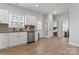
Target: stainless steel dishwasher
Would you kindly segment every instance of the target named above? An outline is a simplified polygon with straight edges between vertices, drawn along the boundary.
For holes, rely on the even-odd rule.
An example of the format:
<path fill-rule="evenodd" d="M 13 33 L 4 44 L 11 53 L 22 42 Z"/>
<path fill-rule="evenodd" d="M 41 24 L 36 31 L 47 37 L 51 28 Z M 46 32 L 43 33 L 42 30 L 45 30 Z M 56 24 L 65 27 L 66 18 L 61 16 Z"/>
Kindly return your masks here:
<path fill-rule="evenodd" d="M 30 43 L 35 41 L 35 31 L 27 31 L 27 43 Z"/>

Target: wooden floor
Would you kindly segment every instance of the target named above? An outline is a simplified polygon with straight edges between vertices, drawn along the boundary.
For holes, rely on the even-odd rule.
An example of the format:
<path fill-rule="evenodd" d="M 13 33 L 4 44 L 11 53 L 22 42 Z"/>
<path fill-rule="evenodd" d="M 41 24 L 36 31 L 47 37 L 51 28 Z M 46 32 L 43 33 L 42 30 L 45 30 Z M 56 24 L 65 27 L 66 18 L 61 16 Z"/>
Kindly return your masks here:
<path fill-rule="evenodd" d="M 69 55 L 73 54 L 74 55 L 79 54 L 79 48 L 77 47 L 71 46 L 66 43 L 68 43 L 68 39 L 64 38 L 63 38 L 54 37 L 49 39 L 45 38 L 41 39 L 37 42 L 25 45 L 21 45 L 16 47 L 5 50 L 1 51 L 0 54 L 3 55 Z"/>

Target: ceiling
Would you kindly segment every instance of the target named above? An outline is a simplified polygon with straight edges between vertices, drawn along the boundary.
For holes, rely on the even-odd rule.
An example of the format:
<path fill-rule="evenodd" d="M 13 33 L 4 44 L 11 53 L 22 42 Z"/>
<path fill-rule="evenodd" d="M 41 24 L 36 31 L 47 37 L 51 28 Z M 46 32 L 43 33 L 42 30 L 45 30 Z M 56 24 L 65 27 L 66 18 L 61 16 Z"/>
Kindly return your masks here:
<path fill-rule="evenodd" d="M 58 14 L 66 12 L 70 11 L 69 10 L 70 4 L 66 3 L 15 3 L 12 5 L 20 6 L 21 7 L 29 10 L 32 11 L 43 14 L 47 14 L 50 13 L 54 14 Z M 37 5 L 38 5 L 38 7 L 34 7 Z"/>

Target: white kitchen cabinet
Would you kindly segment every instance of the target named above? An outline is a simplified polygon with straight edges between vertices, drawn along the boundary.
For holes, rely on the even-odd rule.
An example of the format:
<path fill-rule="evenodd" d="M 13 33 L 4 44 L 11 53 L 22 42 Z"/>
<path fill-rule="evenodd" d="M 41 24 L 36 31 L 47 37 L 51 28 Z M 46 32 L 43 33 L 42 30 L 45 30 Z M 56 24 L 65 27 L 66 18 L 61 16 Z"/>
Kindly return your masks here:
<path fill-rule="evenodd" d="M 25 25 L 35 25 L 36 23 L 36 17 L 31 15 L 25 15 Z"/>
<path fill-rule="evenodd" d="M 9 44 L 7 43 L 9 42 L 8 39 L 8 33 L 0 33 L 0 49 L 7 48 Z"/>
<path fill-rule="evenodd" d="M 19 37 L 18 37 L 20 41 L 19 44 L 26 44 L 27 42 L 27 32 L 20 32 L 19 35 Z"/>
<path fill-rule="evenodd" d="M 8 25 L 8 11 L 6 10 L 0 9 L 0 23 L 7 23 Z"/>
<path fill-rule="evenodd" d="M 14 46 L 19 45 L 20 40 L 17 38 L 19 37 L 18 33 L 9 33 L 9 47 L 10 47 Z"/>
<path fill-rule="evenodd" d="M 14 33 L 9 33 L 9 47 L 16 46 L 18 45 L 27 43 L 27 32 L 16 32 Z"/>

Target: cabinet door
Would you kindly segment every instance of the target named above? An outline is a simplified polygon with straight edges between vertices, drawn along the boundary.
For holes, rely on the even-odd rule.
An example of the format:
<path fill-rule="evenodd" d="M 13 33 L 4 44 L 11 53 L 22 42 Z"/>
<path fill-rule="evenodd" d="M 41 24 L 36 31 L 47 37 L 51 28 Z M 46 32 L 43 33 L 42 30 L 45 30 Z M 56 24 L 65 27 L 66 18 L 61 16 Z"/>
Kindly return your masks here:
<path fill-rule="evenodd" d="M 23 32 L 19 33 L 10 33 L 9 36 L 9 45 L 10 47 L 18 45 L 27 43 L 27 33 L 21 33 Z"/>
<path fill-rule="evenodd" d="M 1 33 L 0 36 L 0 49 L 7 48 L 8 46 L 8 33 Z"/>
<path fill-rule="evenodd" d="M 3 34 L 4 37 L 3 42 L 4 47 L 2 48 L 7 48 L 9 45 L 8 33 Z"/>
<path fill-rule="evenodd" d="M 8 11 L 0 9 L 0 22 L 3 23 L 8 23 Z"/>
<path fill-rule="evenodd" d="M 20 42 L 18 38 L 19 37 L 17 33 L 10 33 L 9 36 L 9 45 L 10 47 L 13 46 L 19 45 L 19 41 Z"/>
<path fill-rule="evenodd" d="M 22 37 L 23 39 L 23 43 L 27 43 L 27 32 L 25 32 L 24 31 L 23 36 L 21 34 Z"/>
<path fill-rule="evenodd" d="M 24 38 L 25 34 L 23 33 L 19 33 L 18 36 L 19 34 L 18 40 L 19 38 L 19 44 L 23 44 L 26 43 L 25 36 Z"/>
<path fill-rule="evenodd" d="M 36 17 L 31 15 L 25 15 L 25 25 L 35 25 L 36 23 Z"/>

